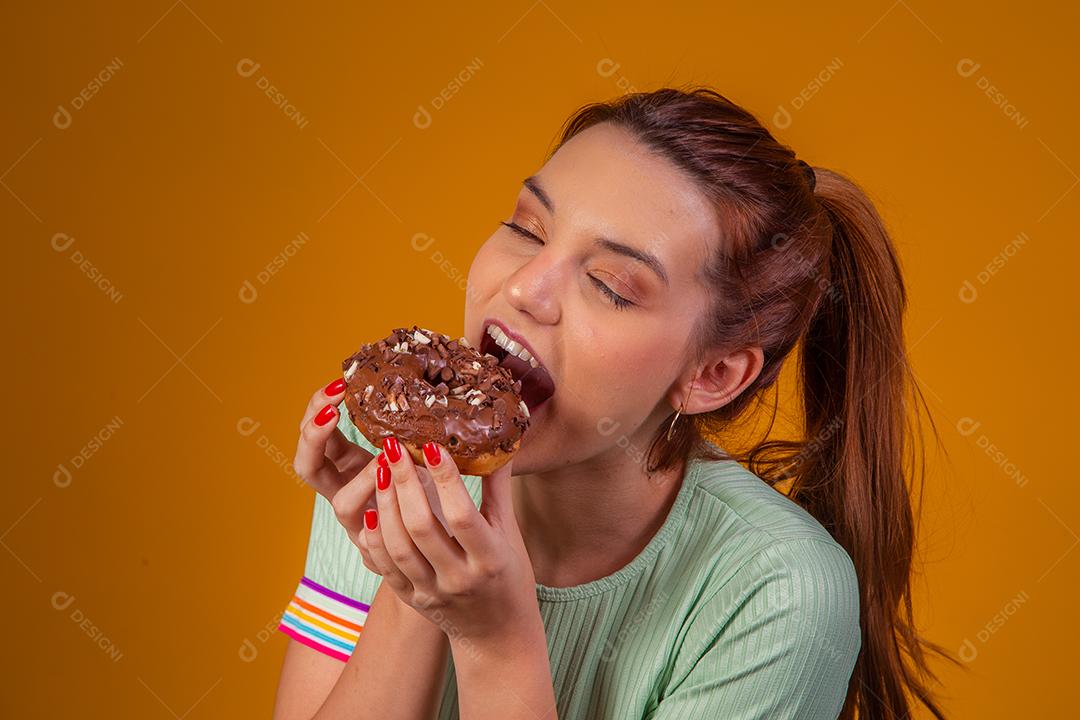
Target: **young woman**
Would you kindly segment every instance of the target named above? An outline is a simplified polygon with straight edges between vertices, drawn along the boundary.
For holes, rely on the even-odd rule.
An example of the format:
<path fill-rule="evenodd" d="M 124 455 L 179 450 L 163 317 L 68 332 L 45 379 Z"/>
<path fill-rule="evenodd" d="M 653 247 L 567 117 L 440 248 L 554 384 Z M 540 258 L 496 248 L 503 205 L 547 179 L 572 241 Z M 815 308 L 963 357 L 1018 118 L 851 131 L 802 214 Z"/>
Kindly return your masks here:
<path fill-rule="evenodd" d="M 909 584 L 915 525 L 907 482 L 918 429 L 910 421 L 920 399 L 905 353 L 902 325 L 906 296 L 894 248 L 869 199 L 841 174 L 807 165 L 744 110 L 710 89 L 664 89 L 586 106 L 570 118 L 551 157 L 523 186 L 512 214 L 480 248 L 470 268 L 463 334 L 475 347 L 493 323 L 529 349 L 555 382 L 555 394 L 537 407 L 513 463 L 485 478 L 460 475 L 444 448 L 425 446 L 426 467 L 416 466 L 393 438 L 373 448 L 339 408 L 345 386 L 339 379 L 313 395 L 304 416 L 294 467 L 318 492 L 304 578 L 280 625 L 291 638 L 278 691 L 276 718 L 589 718 L 679 720 L 702 718 L 903 718 L 920 702 L 941 718 L 930 692 L 924 642 L 913 627 Z M 729 430 L 773 384 L 797 345 L 805 436 L 801 442 L 766 441 L 736 456 L 705 439 Z M 419 480 L 429 473 L 452 536 L 434 515 Z"/>

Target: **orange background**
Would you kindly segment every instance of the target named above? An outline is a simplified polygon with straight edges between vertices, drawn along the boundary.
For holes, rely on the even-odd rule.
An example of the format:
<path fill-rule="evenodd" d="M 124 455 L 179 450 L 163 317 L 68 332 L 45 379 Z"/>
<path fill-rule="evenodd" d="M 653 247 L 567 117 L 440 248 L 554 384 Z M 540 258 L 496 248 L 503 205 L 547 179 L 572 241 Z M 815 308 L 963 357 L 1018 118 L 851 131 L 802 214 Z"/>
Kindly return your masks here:
<path fill-rule="evenodd" d="M 3 10 L 4 132 L 0 142 L 0 208 L 9 253 L 3 265 L 10 458 L 0 521 L 7 624 L 0 716 L 255 717 L 269 715 L 286 638 L 272 631 L 302 571 L 313 496 L 290 471 L 297 424 L 307 398 L 359 344 L 404 323 L 461 333 L 464 274 L 476 249 L 510 211 L 521 179 L 539 167 L 560 123 L 578 105 L 629 90 L 693 82 L 710 84 L 753 111 L 809 162 L 849 172 L 875 196 L 903 254 L 912 301 L 908 320 L 912 354 L 950 455 L 936 455 L 926 498 L 918 605 L 928 636 L 964 657 L 963 669 L 942 668 L 947 705 L 956 717 L 1040 717 L 1074 712 L 1077 630 L 1074 618 L 1080 517 L 1072 449 L 1078 433 L 1072 359 L 1078 347 L 1076 286 L 1080 145 L 1075 132 L 1078 10 L 1068 5 L 878 1 L 830 8 L 816 4 L 582 4 L 551 0 L 492 3 L 489 7 L 352 4 L 224 7 L 201 0 L 97 6 L 24 4 Z M 434 240 L 420 252 L 413 247 L 418 233 Z"/>

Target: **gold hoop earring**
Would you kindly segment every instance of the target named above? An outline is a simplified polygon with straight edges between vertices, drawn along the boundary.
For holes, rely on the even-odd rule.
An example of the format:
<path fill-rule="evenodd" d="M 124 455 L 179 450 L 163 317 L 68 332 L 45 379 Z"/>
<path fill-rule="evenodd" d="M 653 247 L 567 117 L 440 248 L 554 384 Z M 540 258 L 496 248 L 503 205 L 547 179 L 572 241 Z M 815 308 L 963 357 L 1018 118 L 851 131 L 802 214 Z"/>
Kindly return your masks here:
<path fill-rule="evenodd" d="M 667 431 L 665 439 L 669 442 L 676 422 L 680 416 L 683 409 L 684 409 L 686 401 L 692 394 L 694 385 L 693 382 L 687 396 L 683 400 Z"/>

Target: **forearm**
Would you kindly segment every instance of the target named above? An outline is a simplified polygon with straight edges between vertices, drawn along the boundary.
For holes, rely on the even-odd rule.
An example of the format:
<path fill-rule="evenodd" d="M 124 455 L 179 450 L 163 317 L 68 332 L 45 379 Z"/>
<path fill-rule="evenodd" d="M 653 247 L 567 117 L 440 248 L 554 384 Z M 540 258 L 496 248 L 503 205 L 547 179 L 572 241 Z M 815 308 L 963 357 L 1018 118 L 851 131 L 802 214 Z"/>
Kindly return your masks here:
<path fill-rule="evenodd" d="M 484 720 L 496 716 L 510 720 L 537 720 L 557 720 L 556 705 L 545 634 L 542 621 L 538 615 L 526 630 L 496 641 L 478 643 L 453 638 L 450 643 L 456 675 L 461 720 Z"/>
<path fill-rule="evenodd" d="M 437 712 L 443 689 L 449 644 L 446 635 L 435 625 L 398 599 L 391 589 L 383 583 L 377 591 L 355 649 L 338 681 L 313 720 L 365 720 L 370 717 L 382 720 L 430 720 Z"/>

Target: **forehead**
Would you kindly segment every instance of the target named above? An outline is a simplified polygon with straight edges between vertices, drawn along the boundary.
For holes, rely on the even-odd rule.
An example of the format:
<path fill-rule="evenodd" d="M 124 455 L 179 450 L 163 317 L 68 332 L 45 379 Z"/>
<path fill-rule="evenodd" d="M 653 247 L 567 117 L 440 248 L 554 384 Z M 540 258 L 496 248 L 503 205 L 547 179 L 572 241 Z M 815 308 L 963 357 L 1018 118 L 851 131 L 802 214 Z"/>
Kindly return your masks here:
<path fill-rule="evenodd" d="M 536 175 L 554 205 L 556 222 L 561 225 L 565 222 L 585 233 L 605 236 L 656 253 L 674 275 L 694 272 L 706 260 L 708 249 L 718 242 L 719 232 L 714 208 L 691 178 L 669 161 L 640 143 L 627 131 L 607 123 L 601 123 L 578 134 L 561 147 Z"/>

